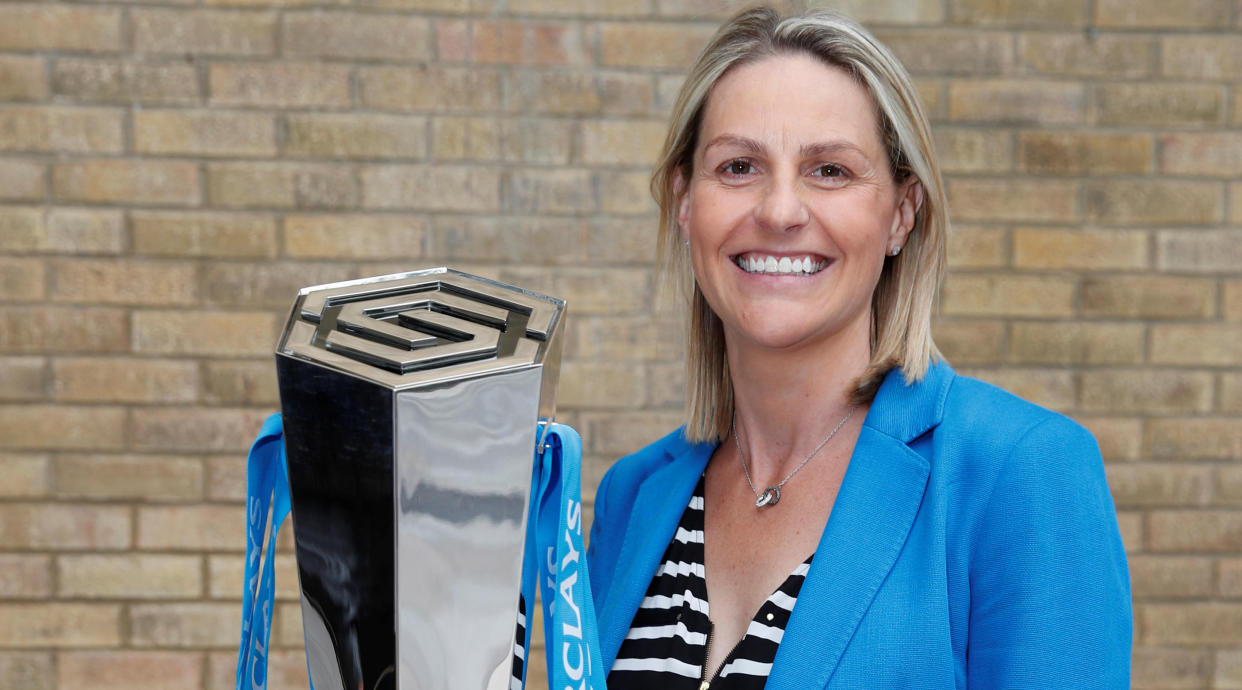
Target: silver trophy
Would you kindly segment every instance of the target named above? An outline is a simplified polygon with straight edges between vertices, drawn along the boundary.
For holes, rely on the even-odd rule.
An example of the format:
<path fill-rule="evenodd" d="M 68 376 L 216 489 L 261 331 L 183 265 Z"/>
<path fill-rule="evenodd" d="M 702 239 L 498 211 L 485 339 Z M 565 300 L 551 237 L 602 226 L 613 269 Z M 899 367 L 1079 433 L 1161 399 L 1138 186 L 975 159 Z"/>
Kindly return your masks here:
<path fill-rule="evenodd" d="M 531 475 L 539 421 L 552 419 L 566 302 L 446 268 L 439 268 L 301 289 L 276 352 L 308 666 L 314 690 L 429 690 L 507 687 L 515 636 Z"/>

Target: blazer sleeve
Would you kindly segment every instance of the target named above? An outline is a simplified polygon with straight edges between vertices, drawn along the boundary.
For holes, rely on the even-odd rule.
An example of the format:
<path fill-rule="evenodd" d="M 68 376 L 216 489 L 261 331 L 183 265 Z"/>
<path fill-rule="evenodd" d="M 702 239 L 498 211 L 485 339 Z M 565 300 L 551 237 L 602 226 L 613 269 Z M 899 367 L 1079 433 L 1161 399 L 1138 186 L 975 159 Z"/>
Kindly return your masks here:
<path fill-rule="evenodd" d="M 968 686 L 986 688 L 1128 688 L 1132 631 L 1130 590 L 1127 564 L 1098 447 L 1088 431 L 1059 414 L 1034 425 L 1012 446 L 980 515 L 971 546 L 969 627 L 967 657 Z"/>

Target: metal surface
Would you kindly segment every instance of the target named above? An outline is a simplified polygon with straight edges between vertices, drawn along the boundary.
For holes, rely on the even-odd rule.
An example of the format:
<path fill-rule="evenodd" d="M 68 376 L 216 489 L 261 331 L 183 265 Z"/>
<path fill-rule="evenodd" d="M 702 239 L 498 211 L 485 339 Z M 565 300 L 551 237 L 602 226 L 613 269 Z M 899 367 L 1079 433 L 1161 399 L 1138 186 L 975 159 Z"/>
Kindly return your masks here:
<path fill-rule="evenodd" d="M 500 669 L 507 673 L 513 643 L 537 420 L 552 417 L 565 302 L 444 268 L 306 288 L 299 293 L 276 354 L 293 506 L 294 531 L 311 681 L 318 690 L 484 688 Z"/>

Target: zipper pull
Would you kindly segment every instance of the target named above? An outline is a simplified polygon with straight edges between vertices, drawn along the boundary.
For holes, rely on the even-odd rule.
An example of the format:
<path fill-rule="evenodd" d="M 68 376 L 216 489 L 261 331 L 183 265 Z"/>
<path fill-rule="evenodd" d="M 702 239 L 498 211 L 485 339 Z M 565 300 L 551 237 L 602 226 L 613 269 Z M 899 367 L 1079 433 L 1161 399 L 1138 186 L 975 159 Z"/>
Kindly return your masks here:
<path fill-rule="evenodd" d="M 699 686 L 699 690 L 708 690 L 711 681 L 703 680 Z"/>

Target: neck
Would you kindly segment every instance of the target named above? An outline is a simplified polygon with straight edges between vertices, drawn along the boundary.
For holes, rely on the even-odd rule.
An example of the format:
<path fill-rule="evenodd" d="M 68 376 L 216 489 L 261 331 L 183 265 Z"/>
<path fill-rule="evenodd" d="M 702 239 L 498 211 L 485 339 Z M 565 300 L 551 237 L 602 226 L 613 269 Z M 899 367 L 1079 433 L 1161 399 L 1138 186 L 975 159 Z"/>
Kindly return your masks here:
<path fill-rule="evenodd" d="M 838 333 L 835 337 L 799 347 L 775 350 L 729 339 L 727 350 L 734 395 L 736 422 L 741 430 L 740 440 L 756 483 L 774 483 L 790 472 L 812 452 L 849 412 L 853 405 L 849 400 L 854 385 L 867 366 L 870 356 L 868 322 Z M 854 414 L 848 425 L 861 424 L 862 414 Z M 826 445 L 819 454 L 832 452 Z"/>

